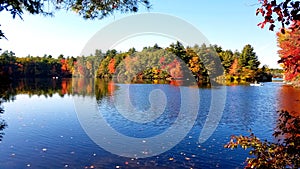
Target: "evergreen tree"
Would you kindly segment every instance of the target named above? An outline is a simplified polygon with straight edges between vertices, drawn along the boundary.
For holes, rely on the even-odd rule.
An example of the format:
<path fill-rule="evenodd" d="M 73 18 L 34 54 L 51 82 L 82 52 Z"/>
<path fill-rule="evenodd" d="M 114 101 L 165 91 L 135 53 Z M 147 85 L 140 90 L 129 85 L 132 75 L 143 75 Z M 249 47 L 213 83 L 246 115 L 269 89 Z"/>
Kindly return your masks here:
<path fill-rule="evenodd" d="M 248 45 L 245 45 L 241 53 L 238 62 L 239 60 L 239 65 L 242 67 L 252 70 L 257 70 L 259 65 L 260 65 L 260 61 L 259 63 L 258 58 L 255 52 L 254 53 L 254 49 L 250 44 L 246 44 Z"/>

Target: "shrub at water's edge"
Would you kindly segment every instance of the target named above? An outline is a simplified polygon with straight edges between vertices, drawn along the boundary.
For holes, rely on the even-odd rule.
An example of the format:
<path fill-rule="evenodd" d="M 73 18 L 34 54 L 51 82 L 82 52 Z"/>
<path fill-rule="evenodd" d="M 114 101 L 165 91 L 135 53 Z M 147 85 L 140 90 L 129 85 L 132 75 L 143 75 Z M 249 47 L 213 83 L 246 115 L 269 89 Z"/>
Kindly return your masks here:
<path fill-rule="evenodd" d="M 232 136 L 230 142 L 223 147 L 234 149 L 238 147 L 245 149 L 250 149 L 249 153 L 252 157 L 245 160 L 247 164 L 244 168 L 252 168 L 263 169 L 267 168 L 271 169 L 292 168 L 298 169 L 300 166 L 300 115 L 294 112 L 290 113 L 286 111 L 282 111 L 279 113 L 279 117 L 277 121 L 277 126 L 276 130 L 273 134 L 277 141 L 273 143 L 266 140 L 262 141 L 258 138 L 252 133 L 248 136 Z"/>

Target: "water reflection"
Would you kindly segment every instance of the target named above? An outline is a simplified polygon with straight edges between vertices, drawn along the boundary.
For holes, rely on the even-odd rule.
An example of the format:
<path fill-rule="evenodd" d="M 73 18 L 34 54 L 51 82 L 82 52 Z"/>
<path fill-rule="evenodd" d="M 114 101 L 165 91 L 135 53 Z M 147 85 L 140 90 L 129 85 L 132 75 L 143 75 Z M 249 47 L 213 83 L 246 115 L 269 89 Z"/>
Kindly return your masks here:
<path fill-rule="evenodd" d="M 2 84 L 0 86 L 0 141 L 1 143 L 4 134 L 3 130 L 7 127 L 7 125 L 5 121 L 5 120 L 2 119 L 1 116 L 4 112 L 4 109 L 2 104 L 9 99 L 10 99 L 10 95 L 8 94 L 7 94 L 6 90 L 7 92 L 7 87 L 4 87 L 8 85 L 6 84 L 7 85 Z"/>
<path fill-rule="evenodd" d="M 66 95 L 80 95 L 84 96 L 88 95 L 92 96 L 96 95 L 98 100 L 100 99 L 108 94 L 112 94 L 115 89 L 113 83 L 107 80 L 101 79 L 84 78 L 62 79 L 41 79 L 35 78 L 37 79 L 21 79 L 12 83 L 6 84 L 1 84 L 0 89 L 0 98 L 5 101 L 11 101 L 15 100 L 15 96 L 21 94 L 25 94 L 31 96 L 35 95 L 40 96 L 51 97 L 55 94 L 59 94 L 62 97 Z"/>
<path fill-rule="evenodd" d="M 53 97 L 57 93 L 60 97 L 64 97 L 66 95 L 96 96 L 97 100 L 99 100 L 104 97 L 108 94 L 112 94 L 114 92 L 115 88 L 113 83 L 106 80 L 100 79 L 82 79 L 78 78 L 70 79 L 45 79 L 34 78 L 30 79 L 21 79 L 12 83 L 0 82 L 0 141 L 2 140 L 4 134 L 3 130 L 8 126 L 4 119 L 1 118 L 1 114 L 3 114 L 5 108 L 3 105 L 4 102 L 10 102 L 15 100 L 17 95 L 24 94 L 30 97 L 35 96 Z"/>
<path fill-rule="evenodd" d="M 283 85 L 280 89 L 277 97 L 280 101 L 278 105 L 278 110 L 284 110 L 288 111 L 291 115 L 296 116 L 300 116 L 300 90 L 299 88 L 295 88 L 291 86 L 287 85 Z M 287 139 L 291 139 L 288 137 L 291 137 L 291 133 L 285 133 L 285 135 L 283 136 L 278 136 L 278 139 L 282 139 L 280 140 Z M 294 127 L 291 122 L 287 124 L 286 127 L 291 128 L 289 127 Z M 282 118 L 281 120 L 283 120 Z M 279 117 L 280 119 L 280 116 Z"/>
<path fill-rule="evenodd" d="M 2 119 L 1 120 L 1 115 L 4 111 L 4 110 L 1 104 L 2 104 L 1 97 L 0 100 L 0 141 L 1 143 L 4 133 L 3 131 L 7 126 L 6 122 Z"/>
<path fill-rule="evenodd" d="M 50 97 L 57 93 L 61 96 L 67 95 L 96 96 L 96 99 L 99 100 L 105 96 L 112 95 L 117 88 L 114 81 L 103 79 L 84 78 L 60 79 L 36 78 L 30 79 L 21 79 L 12 83 L 0 84 L 0 97 L 5 100 L 14 100 L 16 95 L 21 94 L 26 94 L 30 96 L 36 95 L 41 96 Z M 135 82 L 141 84 L 147 84 L 151 83 L 158 84 L 170 84 L 176 86 L 183 85 L 181 81 L 176 80 L 170 81 L 164 81 L 141 81 Z"/>
<path fill-rule="evenodd" d="M 273 128 L 276 122 L 276 111 L 278 103 L 276 96 L 281 86 L 278 84 L 271 83 L 267 83 L 262 87 L 240 86 L 235 86 L 227 87 L 227 99 L 222 121 L 222 125 L 223 124 L 230 127 L 234 130 L 242 129 L 245 131 L 252 129 L 255 133 L 259 133 L 263 132 L 268 135 L 271 136 Z M 266 124 L 265 121 L 271 122 Z M 235 132 L 231 134 L 236 134 Z"/>
<path fill-rule="evenodd" d="M 222 123 L 229 125 L 234 129 L 239 129 L 247 130 L 256 124 L 257 121 L 262 121 L 269 117 L 265 115 L 274 116 L 274 110 L 278 110 L 282 109 L 296 111 L 300 110 L 300 89 L 296 89 L 288 86 L 272 87 L 272 85 L 267 85 L 262 88 L 256 88 L 245 86 L 235 86 L 227 87 L 227 100 L 224 113 L 225 112 Z M 94 96 L 99 103 L 104 97 L 109 97 L 113 95 L 119 87 L 112 81 L 103 79 L 83 78 L 74 78 L 72 79 L 22 79 L 13 83 L 7 84 L 1 84 L 0 91 L 0 98 L 1 100 L 0 104 L 5 101 L 14 101 L 17 94 L 25 94 L 31 96 L 35 95 L 39 96 L 52 97 L 55 93 L 62 97 L 67 95 Z M 206 114 L 204 107 L 209 107 L 210 105 L 211 89 L 204 89 L 200 90 L 201 102 L 201 110 L 200 114 Z M 2 119 L 1 124 L 2 131 L 6 127 L 6 123 Z M 181 82 L 171 82 L 174 86 Z M 150 83 L 145 81 L 144 81 L 138 83 Z M 278 96 L 270 95 L 271 93 L 272 93 Z M 278 103 L 277 98 L 281 98 Z M 279 109 L 275 106 L 279 104 Z M 137 93 L 141 93 L 139 92 L 133 92 L 132 94 Z M 162 84 L 167 82 L 158 82 Z"/>
<path fill-rule="evenodd" d="M 296 99 L 300 100 L 300 91 L 295 94 L 296 89 L 285 88 L 277 83 L 266 84 L 262 87 L 237 86 L 227 87 L 227 99 L 225 109 L 221 123 L 211 138 L 205 144 L 199 144 L 198 138 L 208 113 L 211 104 L 212 88 L 200 89 L 200 110 L 196 124 L 184 140 L 173 149 L 161 155 L 145 159 L 130 159 L 113 155 L 96 146 L 87 136 L 78 123 L 78 116 L 74 111 L 73 96 L 87 97 L 91 96 L 97 100 L 99 105 L 99 110 L 103 110 L 103 116 L 111 126 L 121 133 L 136 137 L 150 137 L 160 133 L 173 123 L 178 115 L 180 103 L 175 101 L 166 107 L 173 113 L 163 115 L 166 119 L 157 118 L 152 125 L 158 128 L 149 130 L 131 122 L 121 119 L 122 115 L 109 108 L 114 108 L 114 101 L 125 85 L 102 79 L 83 79 L 75 78 L 71 79 L 23 79 L 0 87 L 0 95 L 3 101 L 14 101 L 14 104 L 6 105 L 9 116 L 4 117 L 10 127 L 6 129 L 5 121 L 1 131 L 6 131 L 6 135 L 0 145 L 0 168 L 7 168 L 2 166 L 10 166 L 9 168 L 25 168 L 28 161 L 44 167 L 51 164 L 50 168 L 62 168 L 67 165 L 71 168 L 81 168 L 93 166 L 101 168 L 114 168 L 119 165 L 123 168 L 140 168 L 144 167 L 155 168 L 159 167 L 164 168 L 230 168 L 241 166 L 248 153 L 243 151 L 236 153 L 224 149 L 223 145 L 228 141 L 231 134 L 244 134 L 250 127 L 261 138 L 269 139 L 274 129 L 278 107 L 277 97 L 283 97 L 282 105 L 289 105 L 296 110 L 300 109 Z M 147 96 L 154 89 L 163 89 L 168 91 L 166 95 L 169 102 L 173 99 L 180 98 L 177 86 L 161 85 L 149 85 L 135 84 L 130 87 L 132 97 L 139 98 L 135 100 L 131 100 L 133 105 L 142 110 L 146 109 L 149 101 Z M 291 95 L 295 96 L 293 104 L 288 101 Z M 22 108 L 24 104 L 31 102 L 33 109 L 29 106 Z M 15 157 L 10 154 L 24 155 Z M 11 150 L 11 145 L 17 148 Z M 46 148 L 46 153 L 42 150 Z M 35 106 L 38 101 L 39 105 Z M 36 96 L 43 96 L 47 98 Z"/>
<path fill-rule="evenodd" d="M 280 89 L 280 90 L 277 97 L 280 101 L 278 105 L 278 110 L 286 110 L 292 113 L 294 114 L 292 115 L 300 115 L 300 90 L 299 88 L 295 88 L 291 86 L 285 85 L 283 85 Z"/>

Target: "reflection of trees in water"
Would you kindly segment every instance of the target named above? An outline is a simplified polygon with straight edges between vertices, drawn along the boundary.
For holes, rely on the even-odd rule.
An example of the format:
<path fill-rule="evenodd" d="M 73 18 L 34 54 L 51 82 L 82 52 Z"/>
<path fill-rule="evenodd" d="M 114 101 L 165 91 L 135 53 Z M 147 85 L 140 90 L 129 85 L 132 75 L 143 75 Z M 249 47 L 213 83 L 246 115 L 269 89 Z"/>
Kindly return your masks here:
<path fill-rule="evenodd" d="M 115 88 L 114 83 L 107 80 L 102 79 L 84 78 L 62 79 L 51 79 L 47 78 L 41 79 L 35 78 L 37 79 L 20 79 L 20 80 L 5 84 L 0 84 L 0 96 L 3 100 L 8 101 L 15 100 L 15 96 L 19 94 L 25 94 L 31 96 L 35 95 L 40 96 L 51 97 L 55 94 L 59 94 L 62 98 L 66 95 L 94 96 L 96 95 L 97 100 L 98 100 L 105 96 L 114 92 Z"/>
<path fill-rule="evenodd" d="M 295 121 L 288 121 L 288 123 L 282 123 L 285 124 L 284 127 L 291 128 L 299 129 L 296 131 L 298 132 L 292 131 L 295 133 L 299 133 L 300 132 L 299 127 L 296 127 L 296 125 L 299 126 L 300 124 L 299 122 L 300 118 L 300 90 L 299 88 L 295 88 L 291 86 L 287 86 L 285 85 L 281 87 L 278 93 L 279 102 L 278 109 L 279 110 L 284 110 L 288 112 L 293 118 L 296 117 L 298 121 L 294 120 Z M 280 139 L 286 139 L 290 137 L 291 137 L 292 134 L 285 131 L 285 135 L 279 136 L 277 137 Z M 283 121 L 285 120 L 281 118 L 284 116 L 278 116 L 278 121 Z M 298 138 L 299 135 L 297 135 L 298 139 L 299 137 Z M 300 142 L 297 143 L 300 144 Z"/>
<path fill-rule="evenodd" d="M 0 97 L 7 101 L 15 100 L 15 96 L 18 94 L 26 94 L 30 96 L 35 95 L 41 96 L 42 95 L 47 96 L 45 97 L 51 96 L 61 90 L 61 80 L 43 79 L 21 79 L 17 81 L 15 81 L 10 83 L 2 84 L 1 85 Z"/>
<path fill-rule="evenodd" d="M 0 117 L 0 140 L 1 142 L 4 134 L 3 130 L 7 127 L 7 126 L 6 122 L 2 119 Z M 0 109 L 3 110 L 1 107 Z"/>
<path fill-rule="evenodd" d="M 104 97 L 110 95 L 114 92 L 115 88 L 115 84 L 112 81 L 103 79 L 84 78 L 73 78 L 72 81 L 72 91 L 69 91 L 73 94 L 71 95 L 90 96 L 95 96 L 96 98 L 96 100 L 100 100 Z"/>
<path fill-rule="evenodd" d="M 0 142 L 2 139 L 4 134 L 3 130 L 7 127 L 5 120 L 1 118 L 1 114 L 3 114 L 4 110 L 3 103 L 15 100 L 17 95 L 21 94 L 25 94 L 31 96 L 35 95 L 40 96 L 51 97 L 56 94 L 60 95 L 62 98 L 66 95 L 94 96 L 96 96 L 96 100 L 100 100 L 109 94 L 110 96 L 114 92 L 115 88 L 114 83 L 107 80 L 102 79 L 84 78 L 62 79 L 53 79 L 45 78 L 41 79 L 37 78 L 32 78 L 30 79 L 21 79 L 16 81 L 10 82 L 6 82 L 0 81 Z"/>
<path fill-rule="evenodd" d="M 279 94 L 278 98 L 280 99 L 279 106 L 278 110 L 286 110 L 290 112 L 298 112 L 298 114 L 294 113 L 294 115 L 300 115 L 300 90 L 299 88 L 295 88 L 291 86 L 282 86 L 279 91 L 278 96 Z"/>
<path fill-rule="evenodd" d="M 6 101 L 7 97 L 2 97 L 6 95 L 2 95 L 3 91 L 2 93 L 3 90 L 1 90 L 6 88 L 2 87 L 2 86 L 1 84 L 0 95 L 1 93 L 0 98 L 0 140 L 1 142 L 4 134 L 3 130 L 7 127 L 7 126 L 6 122 L 1 118 L 1 114 L 5 113 L 4 112 L 4 109 L 2 103 Z"/>

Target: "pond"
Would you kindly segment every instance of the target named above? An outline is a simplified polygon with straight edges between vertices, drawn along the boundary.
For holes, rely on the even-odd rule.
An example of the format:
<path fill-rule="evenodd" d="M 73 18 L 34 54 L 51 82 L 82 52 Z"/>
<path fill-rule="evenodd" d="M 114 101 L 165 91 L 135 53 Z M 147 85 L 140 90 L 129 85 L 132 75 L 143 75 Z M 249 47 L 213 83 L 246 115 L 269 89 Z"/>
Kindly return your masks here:
<path fill-rule="evenodd" d="M 1 133 L 0 152 L 0 168 L 242 168 L 249 152 L 239 149 L 233 151 L 222 147 L 229 141 L 231 135 L 248 135 L 250 128 L 259 138 L 273 140 L 272 134 L 278 117 L 277 110 L 288 109 L 299 110 L 300 91 L 279 83 L 266 83 L 260 87 L 255 87 L 238 85 L 234 86 L 222 86 L 210 88 L 198 88 L 191 86 L 179 86 L 167 84 L 121 84 L 99 79 L 24 79 L 12 84 L 2 84 L 1 89 L 2 107 L 5 111 L 0 116 L 3 125 Z M 201 134 L 206 133 L 204 141 L 198 138 Z M 222 109 L 222 113 L 213 113 Z"/>

